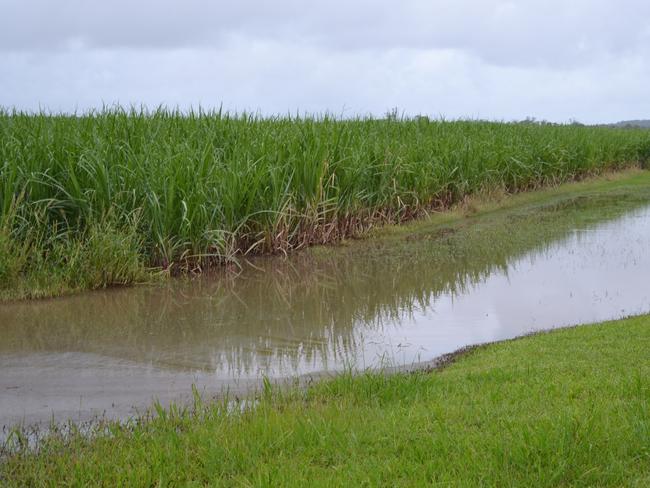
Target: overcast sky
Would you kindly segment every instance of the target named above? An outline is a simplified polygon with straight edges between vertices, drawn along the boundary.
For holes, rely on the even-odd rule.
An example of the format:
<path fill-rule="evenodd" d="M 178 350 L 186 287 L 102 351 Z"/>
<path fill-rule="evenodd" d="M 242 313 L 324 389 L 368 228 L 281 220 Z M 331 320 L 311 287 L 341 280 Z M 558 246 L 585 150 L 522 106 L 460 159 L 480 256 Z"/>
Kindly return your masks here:
<path fill-rule="evenodd" d="M 212 108 L 221 105 L 235 111 L 252 110 L 267 114 L 328 111 L 340 115 L 383 114 L 394 106 L 407 114 L 512 120 L 529 116 L 556 121 L 598 122 L 650 117 L 650 2 L 646 0 L 346 0 L 240 0 L 224 1 L 174 0 L 0 0 L 0 106 L 32 110 L 80 111 L 108 104 Z"/>

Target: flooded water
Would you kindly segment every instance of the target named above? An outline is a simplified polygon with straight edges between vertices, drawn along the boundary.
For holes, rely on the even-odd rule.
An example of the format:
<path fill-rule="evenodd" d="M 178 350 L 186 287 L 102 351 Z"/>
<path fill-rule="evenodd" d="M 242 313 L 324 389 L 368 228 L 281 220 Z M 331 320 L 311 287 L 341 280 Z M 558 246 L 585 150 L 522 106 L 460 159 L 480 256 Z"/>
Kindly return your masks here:
<path fill-rule="evenodd" d="M 99 414 L 121 419 L 147 407 L 155 397 L 163 402 L 188 398 L 193 382 L 201 392 L 217 393 L 226 388 L 238 392 L 258 383 L 261 377 L 282 378 L 313 373 L 427 361 L 466 345 L 515 337 L 532 331 L 608 319 L 650 311 L 650 208 L 643 207 L 600 221 L 584 221 L 575 210 L 554 209 L 533 221 L 510 216 L 498 225 L 491 221 L 470 228 L 474 239 L 445 230 L 361 243 L 339 251 L 299 255 L 289 259 L 260 259 L 244 266 L 239 276 L 225 275 L 173 281 L 163 286 L 101 291 L 61 299 L 0 304 L 0 425 L 70 419 L 85 420 Z M 534 234 L 545 226 L 556 230 Z"/>

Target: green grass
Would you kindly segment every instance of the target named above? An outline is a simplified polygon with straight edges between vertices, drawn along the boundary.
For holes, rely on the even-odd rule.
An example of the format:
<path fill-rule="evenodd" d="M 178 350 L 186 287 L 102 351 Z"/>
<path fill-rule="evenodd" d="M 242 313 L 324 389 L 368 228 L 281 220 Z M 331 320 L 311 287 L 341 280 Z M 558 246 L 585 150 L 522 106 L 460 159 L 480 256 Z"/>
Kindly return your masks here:
<path fill-rule="evenodd" d="M 542 124 L 514 124 L 474 121 L 451 122 L 396 118 L 339 120 L 328 116 L 308 118 L 263 118 L 217 112 L 184 114 L 163 110 L 153 112 L 114 110 L 74 116 L 37 114 L 0 111 L 0 290 L 24 290 L 11 296 L 40 296 L 146 280 L 148 267 L 179 269 L 206 266 L 245 252 L 279 252 L 360 235 L 375 224 L 398 223 L 421 214 L 426 209 L 445 208 L 470 196 L 487 192 L 520 192 L 634 165 L 647 165 L 650 154 L 650 131 Z M 82 253 L 100 229 L 109 229 L 111 244 L 128 262 Z M 106 272 L 78 272 L 100 267 Z"/>
<path fill-rule="evenodd" d="M 551 332 L 476 348 L 440 371 L 388 376 L 376 373 L 354 376 L 349 373 L 303 390 L 280 391 L 267 387 L 253 410 L 226 413 L 223 404 L 206 405 L 198 402 L 194 409 L 161 410 L 158 418 L 138 425 L 109 427 L 110 433 L 90 440 L 82 436 L 52 437 L 42 443 L 37 453 L 23 451 L 13 455 L 0 468 L 0 479 L 9 486 L 433 486 L 648 486 L 650 479 L 650 315 Z"/>

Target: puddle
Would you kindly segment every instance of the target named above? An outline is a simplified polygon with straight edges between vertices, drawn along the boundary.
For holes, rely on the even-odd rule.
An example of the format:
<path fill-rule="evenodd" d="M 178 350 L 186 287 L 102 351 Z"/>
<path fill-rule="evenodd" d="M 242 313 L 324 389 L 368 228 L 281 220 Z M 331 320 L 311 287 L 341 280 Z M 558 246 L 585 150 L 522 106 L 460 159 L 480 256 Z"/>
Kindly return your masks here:
<path fill-rule="evenodd" d="M 293 256 L 290 260 L 260 259 L 244 266 L 239 276 L 208 276 L 193 280 L 177 280 L 160 287 L 141 287 L 90 293 L 61 299 L 1 304 L 0 312 L 0 425 L 71 420 L 84 421 L 93 417 L 124 418 L 146 408 L 155 397 L 163 403 L 191 398 L 191 384 L 209 395 L 227 389 L 236 393 L 258 384 L 261 377 L 282 378 L 319 372 L 426 361 L 466 345 L 515 337 L 536 330 L 609 319 L 650 311 L 650 252 L 650 206 L 612 214 L 605 223 L 583 219 L 579 206 L 569 205 L 528 216 L 483 220 L 456 233 L 437 230 L 393 239 L 363 242 L 341 251 Z"/>

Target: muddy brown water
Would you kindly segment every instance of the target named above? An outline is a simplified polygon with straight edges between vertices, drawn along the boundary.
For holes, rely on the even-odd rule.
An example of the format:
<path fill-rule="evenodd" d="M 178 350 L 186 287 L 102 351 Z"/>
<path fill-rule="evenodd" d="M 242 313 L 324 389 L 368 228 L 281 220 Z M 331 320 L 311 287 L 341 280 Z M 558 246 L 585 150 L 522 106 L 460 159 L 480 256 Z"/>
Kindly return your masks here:
<path fill-rule="evenodd" d="M 333 253 L 327 258 L 260 259 L 245 265 L 238 276 L 206 276 L 192 280 L 177 280 L 161 286 L 110 290 L 45 301 L 0 304 L 0 425 L 43 423 L 52 419 L 81 421 L 97 416 L 124 418 L 143 411 L 156 398 L 164 403 L 189 398 L 192 384 L 207 395 L 225 391 L 240 392 L 259 384 L 263 376 L 278 379 L 318 373 L 392 365 L 406 365 L 429 360 L 467 345 L 510 338 L 533 331 L 609 319 L 650 311 L 650 208 L 643 207 L 611 221 L 587 226 L 577 224 L 559 237 L 511 255 L 496 252 L 475 256 L 462 256 L 449 266 L 431 266 L 427 247 L 439 244 L 405 240 L 399 253 Z"/>

